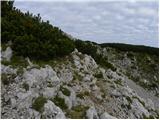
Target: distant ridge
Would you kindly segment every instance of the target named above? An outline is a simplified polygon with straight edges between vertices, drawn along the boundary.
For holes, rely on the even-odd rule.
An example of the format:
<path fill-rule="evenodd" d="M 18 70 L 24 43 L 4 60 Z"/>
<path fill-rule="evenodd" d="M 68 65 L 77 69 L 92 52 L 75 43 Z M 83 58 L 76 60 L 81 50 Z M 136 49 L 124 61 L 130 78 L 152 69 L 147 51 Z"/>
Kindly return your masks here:
<path fill-rule="evenodd" d="M 159 55 L 159 48 L 147 46 L 141 45 L 134 45 L 130 44 L 118 43 L 101 43 L 103 44 L 98 44 L 102 47 L 111 47 L 122 51 L 126 51 L 141 52 L 151 54 Z"/>

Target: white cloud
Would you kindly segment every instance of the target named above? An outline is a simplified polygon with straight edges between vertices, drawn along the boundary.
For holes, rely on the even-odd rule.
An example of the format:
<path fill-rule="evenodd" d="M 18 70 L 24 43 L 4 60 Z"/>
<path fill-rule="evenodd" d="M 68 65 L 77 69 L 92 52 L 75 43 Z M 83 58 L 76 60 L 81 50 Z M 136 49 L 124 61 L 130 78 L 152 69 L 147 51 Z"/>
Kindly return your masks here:
<path fill-rule="evenodd" d="M 19 2 L 15 1 L 15 6 L 19 8 L 23 11 L 27 11 L 28 10 L 36 14 L 40 13 L 43 19 L 48 20 L 54 25 L 59 27 L 66 32 L 76 37 L 86 40 L 90 40 L 101 43 L 104 42 L 119 42 L 124 43 L 141 44 L 145 45 L 158 46 L 158 7 L 158 0 L 147 2 L 140 2 L 137 0 L 133 0 L 131 3 L 130 0 L 120 0 L 120 2 L 111 1 L 109 2 L 103 1 L 99 2 L 99 0 L 94 0 L 94 2 L 92 1 L 76 3 L 77 2 L 52 2 L 54 1 L 46 2 Z"/>
<path fill-rule="evenodd" d="M 158 11 L 154 10 L 154 8 L 150 8 L 144 7 L 143 8 L 139 8 L 137 11 L 139 14 L 151 16 L 157 16 L 158 15 Z"/>

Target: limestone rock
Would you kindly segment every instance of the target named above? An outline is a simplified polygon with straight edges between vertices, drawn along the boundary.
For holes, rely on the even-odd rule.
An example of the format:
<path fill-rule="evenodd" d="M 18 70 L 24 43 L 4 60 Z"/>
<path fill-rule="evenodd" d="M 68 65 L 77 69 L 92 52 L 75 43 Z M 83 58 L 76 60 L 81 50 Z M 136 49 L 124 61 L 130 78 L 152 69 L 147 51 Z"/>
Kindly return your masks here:
<path fill-rule="evenodd" d="M 98 119 L 98 117 L 96 109 L 92 106 L 93 107 L 91 107 L 86 111 L 86 115 L 88 119 Z"/>
<path fill-rule="evenodd" d="M 12 49 L 9 47 L 7 47 L 5 51 L 2 52 L 2 59 L 5 59 L 6 61 L 10 61 L 10 60 L 12 56 Z"/>
<path fill-rule="evenodd" d="M 16 74 L 17 70 L 18 69 L 14 69 L 10 66 L 6 66 L 2 64 L 1 65 L 1 72 L 7 74 Z"/>
<path fill-rule="evenodd" d="M 112 116 L 106 112 L 104 112 L 100 117 L 100 119 L 117 119 L 117 118 Z"/>
<path fill-rule="evenodd" d="M 149 117 L 149 113 L 147 109 L 145 109 L 145 108 L 137 99 L 133 99 L 132 106 L 131 104 L 132 110 L 132 114 L 133 112 L 137 119 L 138 118 L 143 118 L 144 114 L 146 117 Z"/>
<path fill-rule="evenodd" d="M 50 118 L 55 119 L 65 119 L 66 118 L 62 110 L 53 103 L 52 101 L 48 100 L 46 104 L 45 103 L 44 108 L 43 117 L 47 119 L 52 119 Z"/>

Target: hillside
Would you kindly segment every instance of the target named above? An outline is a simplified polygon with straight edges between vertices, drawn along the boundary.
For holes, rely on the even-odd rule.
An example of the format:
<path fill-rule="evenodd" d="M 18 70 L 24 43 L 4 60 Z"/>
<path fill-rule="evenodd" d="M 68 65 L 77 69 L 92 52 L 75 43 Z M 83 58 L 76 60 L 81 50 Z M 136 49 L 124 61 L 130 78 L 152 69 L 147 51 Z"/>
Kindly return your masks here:
<path fill-rule="evenodd" d="M 16 119 L 20 118 L 29 119 L 60 119 L 77 118 L 82 119 L 86 118 L 91 119 L 111 119 L 130 118 L 134 119 L 149 118 L 159 118 L 159 61 L 158 48 L 155 48 L 143 46 L 137 46 L 122 44 L 108 44 L 110 43 L 98 44 L 93 42 L 80 40 L 73 38 L 58 28 L 50 24 L 49 21 L 44 22 L 39 15 L 35 16 L 29 12 L 23 13 L 18 9 L 13 6 L 13 2 L 6 2 L 2 1 L 2 22 L 1 67 L 1 117 L 4 119 L 11 118 Z"/>

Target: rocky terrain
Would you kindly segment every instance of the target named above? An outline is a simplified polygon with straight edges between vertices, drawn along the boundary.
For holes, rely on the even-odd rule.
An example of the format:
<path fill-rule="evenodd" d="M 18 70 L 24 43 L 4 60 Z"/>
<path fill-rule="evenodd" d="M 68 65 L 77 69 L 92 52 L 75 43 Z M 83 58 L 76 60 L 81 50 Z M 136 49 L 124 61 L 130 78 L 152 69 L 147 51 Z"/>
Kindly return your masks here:
<path fill-rule="evenodd" d="M 158 58 L 154 56 L 150 55 L 131 52 L 126 52 L 118 51 L 112 48 L 104 48 L 98 47 L 97 54 L 101 54 L 107 59 L 105 60 L 115 67 L 104 67 L 96 63 L 92 57 L 86 54 L 83 54 L 76 49 L 69 55 L 63 58 L 42 63 L 33 61 L 28 58 L 21 60 L 20 58 L 16 59 L 12 54 L 13 50 L 9 47 L 6 47 L 6 49 L 2 51 L 1 78 L 1 117 L 4 118 L 19 118 L 30 119 L 34 118 L 38 119 L 43 118 L 53 119 L 68 118 L 108 119 L 133 118 L 159 118 L 159 113 L 158 108 L 159 104 L 158 95 L 158 63 Z"/>

